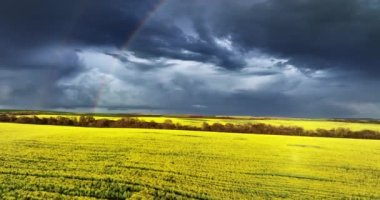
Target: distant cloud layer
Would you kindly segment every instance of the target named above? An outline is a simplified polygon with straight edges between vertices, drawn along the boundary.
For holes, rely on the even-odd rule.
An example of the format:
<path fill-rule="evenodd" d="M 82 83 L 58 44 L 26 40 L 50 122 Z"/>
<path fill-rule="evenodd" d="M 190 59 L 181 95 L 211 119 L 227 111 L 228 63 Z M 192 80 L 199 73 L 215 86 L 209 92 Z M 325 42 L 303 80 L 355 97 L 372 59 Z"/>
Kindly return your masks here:
<path fill-rule="evenodd" d="M 78 0 L 58 1 L 38 0 L 31 2 L 15 1 L 0 1 L 0 108 L 61 109 L 93 111 L 218 114 L 324 117 L 380 117 L 380 78 L 378 52 L 380 52 L 380 1 L 366 0 L 280 0 L 255 0 L 181 1 L 169 0 L 159 1 L 115 0 L 111 2 L 98 0 Z"/>

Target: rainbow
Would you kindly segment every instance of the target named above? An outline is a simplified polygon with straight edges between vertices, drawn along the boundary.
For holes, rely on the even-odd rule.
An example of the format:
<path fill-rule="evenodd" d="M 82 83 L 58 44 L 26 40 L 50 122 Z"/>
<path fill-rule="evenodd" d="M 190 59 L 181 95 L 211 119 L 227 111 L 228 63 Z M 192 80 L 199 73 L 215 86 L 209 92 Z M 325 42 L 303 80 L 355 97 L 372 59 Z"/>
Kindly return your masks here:
<path fill-rule="evenodd" d="M 121 49 L 123 50 L 127 49 L 129 45 L 139 33 L 143 28 L 146 23 L 151 19 L 154 14 L 158 11 L 160 7 L 162 7 L 165 2 L 165 0 L 158 0 L 158 1 L 155 5 L 145 16 L 141 21 L 137 27 L 132 32 L 126 40 L 124 44 L 122 45 Z"/>
<path fill-rule="evenodd" d="M 132 32 L 133 33 L 129 34 L 125 41 L 120 48 L 121 51 L 126 51 L 131 43 L 140 32 L 148 21 L 152 18 L 157 11 L 165 4 L 165 0 L 158 0 L 158 1 L 153 7 L 144 17 Z M 100 85 L 97 92 L 95 96 L 92 112 L 95 113 L 98 106 L 100 102 L 103 92 L 107 85 L 107 81 L 105 80 L 100 80 Z M 114 67 L 110 68 L 113 69 L 113 68 Z"/>

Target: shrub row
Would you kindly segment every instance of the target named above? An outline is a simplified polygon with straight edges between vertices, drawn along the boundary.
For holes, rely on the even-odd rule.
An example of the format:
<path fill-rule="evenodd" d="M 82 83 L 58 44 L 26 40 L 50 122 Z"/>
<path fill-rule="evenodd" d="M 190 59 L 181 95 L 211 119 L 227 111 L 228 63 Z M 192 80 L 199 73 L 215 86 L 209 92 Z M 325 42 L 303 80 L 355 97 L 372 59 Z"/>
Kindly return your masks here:
<path fill-rule="evenodd" d="M 126 117 L 118 120 L 100 119 L 96 119 L 91 116 L 69 117 L 57 116 L 59 117 L 41 118 L 34 116 L 18 116 L 6 114 L 0 114 L 0 122 L 22 123 L 27 124 L 57 125 L 70 126 L 92 127 L 107 128 L 142 128 L 163 129 L 186 130 L 209 131 L 220 132 L 243 133 L 270 134 L 279 135 L 292 135 L 303 136 L 326 137 L 351 138 L 374 139 L 380 139 L 380 132 L 371 130 L 352 131 L 352 130 L 346 128 L 326 129 L 306 130 L 300 127 L 292 126 L 274 126 L 267 124 L 260 123 L 234 124 L 229 123 L 225 124 L 217 123 L 209 124 L 205 122 L 201 127 L 185 125 L 178 123 L 174 123 L 170 120 L 167 120 L 163 123 L 159 123 L 152 121 L 149 122 L 135 118 Z"/>

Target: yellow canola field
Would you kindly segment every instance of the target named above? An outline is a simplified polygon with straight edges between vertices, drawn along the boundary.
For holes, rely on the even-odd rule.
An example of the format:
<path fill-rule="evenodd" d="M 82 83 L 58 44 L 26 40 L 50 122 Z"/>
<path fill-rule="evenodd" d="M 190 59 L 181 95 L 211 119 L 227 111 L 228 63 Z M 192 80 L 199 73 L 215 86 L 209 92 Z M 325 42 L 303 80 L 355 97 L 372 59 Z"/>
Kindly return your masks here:
<path fill-rule="evenodd" d="M 123 199 L 127 198 L 138 199 L 280 199 L 380 199 L 380 140 L 370 140 L 304 137 L 204 132 L 169 130 L 139 129 L 88 128 L 32 125 L 0 123 L 0 199 Z"/>

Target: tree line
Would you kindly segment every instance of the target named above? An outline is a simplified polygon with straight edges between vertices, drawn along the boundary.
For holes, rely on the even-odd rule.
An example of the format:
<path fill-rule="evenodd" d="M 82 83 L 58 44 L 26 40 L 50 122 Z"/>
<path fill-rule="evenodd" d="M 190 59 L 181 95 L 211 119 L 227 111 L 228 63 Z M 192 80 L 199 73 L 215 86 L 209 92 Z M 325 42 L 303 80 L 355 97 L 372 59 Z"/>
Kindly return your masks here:
<path fill-rule="evenodd" d="M 168 119 L 162 123 L 158 123 L 153 121 L 145 121 L 137 118 L 127 117 L 121 118 L 117 120 L 103 119 L 96 119 L 92 116 L 68 117 L 61 116 L 45 118 L 40 118 L 36 116 L 20 116 L 5 114 L 0 114 L 0 122 L 20 123 L 27 124 L 55 125 L 88 127 L 111 128 L 139 128 L 162 129 L 184 130 L 207 131 L 220 132 L 243 133 L 268 134 L 279 135 L 289 135 L 304 136 L 325 137 L 351 138 L 374 139 L 380 139 L 380 132 L 371 130 L 367 130 L 353 131 L 346 128 L 326 129 L 306 130 L 301 127 L 293 126 L 277 126 L 261 123 L 233 124 L 229 123 L 225 124 L 217 123 L 210 124 L 206 122 L 203 123 L 201 127 L 179 124 L 181 123 L 174 123 Z"/>

